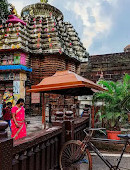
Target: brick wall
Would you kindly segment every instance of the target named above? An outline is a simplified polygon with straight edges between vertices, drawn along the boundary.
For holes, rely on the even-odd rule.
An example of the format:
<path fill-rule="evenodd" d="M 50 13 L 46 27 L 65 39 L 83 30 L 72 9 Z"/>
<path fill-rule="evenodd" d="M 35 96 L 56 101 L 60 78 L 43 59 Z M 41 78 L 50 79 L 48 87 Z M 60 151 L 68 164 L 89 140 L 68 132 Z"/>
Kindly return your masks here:
<path fill-rule="evenodd" d="M 32 69 L 32 73 L 30 76 L 30 85 L 35 85 L 41 82 L 43 78 L 54 75 L 56 71 L 69 70 L 77 73 L 78 68 L 80 63 L 77 61 L 71 58 L 66 56 L 63 54 L 59 55 L 61 54 L 45 55 L 46 56 L 40 55 L 34 55 L 34 54 L 30 56 L 31 67 Z M 46 97 L 46 104 L 51 104 L 53 109 L 52 112 L 54 112 L 60 108 L 63 110 L 64 104 L 64 97 L 60 95 L 45 95 Z M 27 105 L 26 108 L 30 108 L 30 104 L 31 106 L 31 110 L 27 112 L 31 113 L 33 112 L 37 114 L 41 114 L 41 103 L 37 104 L 31 104 L 31 95 L 28 93 L 26 96 L 27 99 L 26 100 Z M 71 103 L 70 101 L 66 104 L 72 106 L 74 102 L 74 97 L 70 97 L 71 100 L 72 98 L 72 102 Z"/>
<path fill-rule="evenodd" d="M 36 84 L 38 84 L 43 78 L 54 75 L 56 71 L 69 70 L 74 72 L 78 72 L 77 71 L 79 64 L 79 62 L 77 62 L 74 60 L 70 58 L 66 58 L 68 57 L 64 56 L 64 54 L 60 55 L 56 54 L 58 55 L 54 54 L 56 55 L 37 56 L 39 55 L 31 56 L 31 65 L 33 72 L 32 70 L 31 80 L 33 85 Z"/>
<path fill-rule="evenodd" d="M 120 80 L 125 73 L 129 73 L 130 75 L 130 52 L 123 52 L 121 53 L 117 53 L 101 55 L 94 55 L 89 57 L 88 62 L 85 62 L 81 64 L 81 68 L 80 71 L 81 75 L 89 79 L 94 81 L 95 82 L 99 80 L 102 71 L 105 81 L 106 80 L 111 80 L 115 81 Z"/>

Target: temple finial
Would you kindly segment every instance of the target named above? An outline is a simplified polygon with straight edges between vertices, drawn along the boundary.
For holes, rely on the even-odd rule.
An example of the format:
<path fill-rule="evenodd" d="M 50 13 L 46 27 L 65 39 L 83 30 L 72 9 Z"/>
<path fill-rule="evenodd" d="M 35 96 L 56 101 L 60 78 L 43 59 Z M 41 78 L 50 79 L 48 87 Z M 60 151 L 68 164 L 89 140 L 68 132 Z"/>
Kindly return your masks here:
<path fill-rule="evenodd" d="M 40 0 L 41 3 L 47 3 L 49 1 L 47 0 Z"/>

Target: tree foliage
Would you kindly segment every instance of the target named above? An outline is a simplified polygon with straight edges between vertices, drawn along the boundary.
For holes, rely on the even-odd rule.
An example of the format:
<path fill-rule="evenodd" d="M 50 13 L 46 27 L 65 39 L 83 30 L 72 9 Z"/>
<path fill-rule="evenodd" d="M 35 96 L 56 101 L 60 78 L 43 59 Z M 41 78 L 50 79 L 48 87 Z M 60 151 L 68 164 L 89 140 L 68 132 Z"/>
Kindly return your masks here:
<path fill-rule="evenodd" d="M 117 81 L 117 82 L 101 80 L 99 83 L 99 84 L 104 86 L 106 89 L 107 90 L 103 92 L 99 92 L 95 93 L 94 98 L 93 97 L 94 102 L 100 101 L 104 102 L 104 106 L 102 106 L 98 113 L 98 116 L 99 114 L 101 121 L 103 118 L 106 124 L 106 128 L 107 128 L 111 130 L 120 130 L 120 126 L 125 122 L 127 118 L 127 114 L 126 114 L 130 108 L 130 75 L 126 74 L 125 74 L 122 81 Z"/>
<path fill-rule="evenodd" d="M 0 0 L 0 24 L 4 24 L 5 23 L 8 16 L 10 14 L 9 5 L 7 1 L 8 0 Z"/>

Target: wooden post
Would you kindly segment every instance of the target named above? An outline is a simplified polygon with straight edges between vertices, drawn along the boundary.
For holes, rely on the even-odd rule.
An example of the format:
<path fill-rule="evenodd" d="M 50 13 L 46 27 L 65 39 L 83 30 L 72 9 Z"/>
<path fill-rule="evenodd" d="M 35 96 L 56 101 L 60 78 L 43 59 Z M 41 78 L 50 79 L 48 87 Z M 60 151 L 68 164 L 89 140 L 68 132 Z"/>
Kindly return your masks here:
<path fill-rule="evenodd" d="M 52 114 L 51 111 L 52 113 L 51 104 L 49 104 L 48 108 L 49 106 L 49 123 L 52 123 L 51 118 Z"/>
<path fill-rule="evenodd" d="M 94 105 L 92 105 L 91 110 L 91 114 L 92 124 L 92 128 L 94 128 L 94 113 L 95 109 L 94 111 Z"/>
<path fill-rule="evenodd" d="M 42 95 L 42 124 L 44 124 L 44 129 L 46 129 L 46 125 L 45 114 L 45 97 L 43 92 Z"/>

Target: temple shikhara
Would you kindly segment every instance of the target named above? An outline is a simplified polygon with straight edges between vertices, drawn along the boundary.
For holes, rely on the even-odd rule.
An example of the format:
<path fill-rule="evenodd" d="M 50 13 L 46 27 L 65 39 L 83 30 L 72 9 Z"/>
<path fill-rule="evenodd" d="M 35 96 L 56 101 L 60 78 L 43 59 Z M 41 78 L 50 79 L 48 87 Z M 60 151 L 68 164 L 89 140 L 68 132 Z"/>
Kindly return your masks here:
<path fill-rule="evenodd" d="M 12 4 L 11 7 L 11 13 L 8 18 L 5 24 L 0 24 L 0 93 L 1 101 L 5 93 L 10 94 L 6 97 L 14 96 L 14 101 L 21 97 L 25 99 L 26 103 L 26 111 L 31 112 L 32 109 L 34 113 L 41 114 L 41 98 L 40 93 L 26 94 L 26 90 L 30 88 L 32 84 L 33 86 L 39 83 L 43 78 L 53 75 L 57 71 L 65 70 L 69 70 L 75 72 L 75 73 L 79 72 L 80 62 L 85 60 L 88 58 L 88 54 L 76 32 L 71 23 L 64 21 L 64 17 L 61 11 L 53 6 L 52 6 L 45 1 L 41 2 L 24 7 L 21 13 L 21 16 L 18 16 L 17 12 Z M 51 98 L 52 105 L 56 105 L 60 106 L 64 102 L 63 97 L 56 95 L 46 95 L 46 102 L 49 103 Z M 72 97 L 73 98 L 67 98 L 66 101 L 72 104 L 76 100 Z"/>
<path fill-rule="evenodd" d="M 69 70 L 79 74 L 86 78 L 96 82 L 101 78 L 108 80 L 116 81 L 121 80 L 123 75 L 126 73 L 130 73 L 130 45 L 125 47 L 124 52 L 118 53 L 88 56 L 89 55 L 79 38 L 78 34 L 71 23 L 64 21 L 64 16 L 60 10 L 55 7 L 50 5 L 47 0 L 42 0 L 38 3 L 29 5 L 24 7 L 21 12 L 21 16 L 18 15 L 14 6 L 10 4 L 10 13 L 1 18 L 0 19 L 0 90 L 0 103 L 4 98 L 5 102 L 10 101 L 14 103 L 21 97 L 25 99 L 26 112 L 37 115 L 41 114 L 42 95 L 39 93 L 26 93 L 27 90 L 31 88 L 31 86 L 39 84 L 43 78 L 54 75 L 58 71 Z M 92 105 L 92 96 L 83 98 L 70 97 L 59 95 L 45 94 L 45 100 L 48 112 L 50 108 L 55 111 L 65 108 L 66 109 L 75 111 L 77 106 L 81 113 L 86 103 L 87 104 Z M 1 23 L 1 19 L 5 22 Z M 0 14 L 3 14 L 1 9 Z"/>

